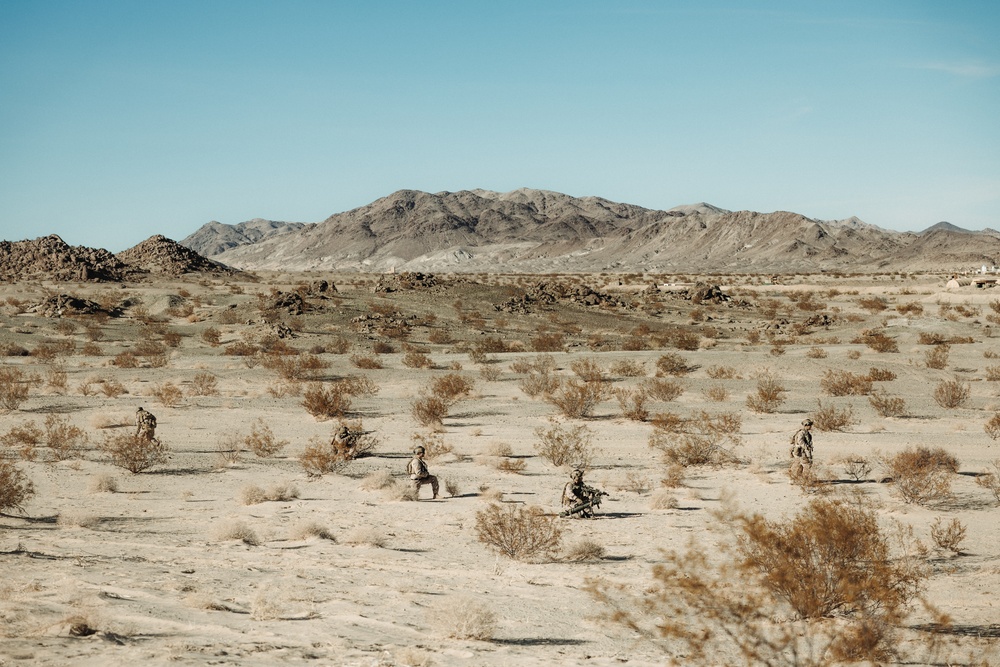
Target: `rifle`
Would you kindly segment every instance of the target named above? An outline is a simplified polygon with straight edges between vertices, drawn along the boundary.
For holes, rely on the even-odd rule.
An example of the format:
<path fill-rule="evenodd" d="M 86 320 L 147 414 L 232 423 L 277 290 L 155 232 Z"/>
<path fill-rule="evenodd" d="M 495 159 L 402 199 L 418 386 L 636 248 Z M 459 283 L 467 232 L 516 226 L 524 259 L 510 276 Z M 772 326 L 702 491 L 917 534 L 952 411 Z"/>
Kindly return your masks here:
<path fill-rule="evenodd" d="M 595 489 L 588 488 L 589 499 L 581 502 L 559 513 L 559 517 L 567 517 L 586 510 L 599 507 L 601 503 L 601 497 L 609 494 Z"/>

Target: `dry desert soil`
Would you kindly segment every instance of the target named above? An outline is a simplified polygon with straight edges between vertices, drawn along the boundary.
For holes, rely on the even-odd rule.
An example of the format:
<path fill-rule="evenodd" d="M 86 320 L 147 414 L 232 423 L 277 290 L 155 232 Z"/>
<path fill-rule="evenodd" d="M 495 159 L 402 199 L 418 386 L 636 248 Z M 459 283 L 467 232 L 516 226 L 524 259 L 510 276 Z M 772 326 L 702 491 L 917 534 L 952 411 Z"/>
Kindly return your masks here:
<path fill-rule="evenodd" d="M 1000 427 L 1000 290 L 944 287 L 948 276 L 928 274 L 753 276 L 393 276 L 273 273 L 243 278 L 190 276 L 154 282 L 103 285 L 41 282 L 0 284 L 0 346 L 5 397 L 27 387 L 27 397 L 9 399 L 0 418 L 2 461 L 35 491 L 0 517 L 0 665 L 573 665 L 756 664 L 727 641 L 706 640 L 707 657 L 655 633 L 663 608 L 640 611 L 638 628 L 616 623 L 593 589 L 620 585 L 616 599 L 638 611 L 640 598 L 655 590 L 654 567 L 692 546 L 713 565 L 732 559 L 739 512 L 787 522 L 812 502 L 835 502 L 873 512 L 894 550 L 892 558 L 921 572 L 922 599 L 950 618 L 948 625 L 916 599 L 897 625 L 885 664 L 1000 664 L 1000 502 L 989 486 L 1000 452 L 986 425 Z M 539 508 L 538 530 L 561 529 L 556 548 L 512 560 L 479 539 L 478 525 L 489 508 Z M 907 448 L 943 449 L 959 463 L 938 481 L 945 493 L 907 499 L 886 466 Z M 847 628 L 850 616 L 804 622 L 780 604 L 769 612 L 767 632 L 793 631 L 812 653 L 786 650 L 772 664 L 835 664 L 823 638 Z M 139 405 L 155 413 L 167 458 L 136 474 L 115 465 L 107 447 L 131 434 Z M 303 453 L 322 451 L 342 419 L 370 431 L 371 454 L 321 470 Z M 586 482 L 609 493 L 593 519 L 559 518 L 561 492 L 572 464 L 586 465 Z M 815 429 L 815 481 L 794 485 L 787 474 L 789 438 L 805 417 L 829 420 Z M 429 469 L 442 480 L 441 498 L 408 498 L 405 465 L 419 442 L 430 447 Z M 545 431 L 584 437 L 591 449 L 558 466 L 539 453 Z M 686 436 L 700 436 L 713 460 L 703 465 L 671 465 L 665 457 Z M 573 388 L 595 388 L 596 403 L 580 417 L 558 403 Z M 304 404 L 321 393 L 344 400 L 330 417 L 312 415 Z M 435 395 L 446 397 L 442 420 L 422 423 L 415 409 Z M 758 387 L 768 376 L 783 389 L 770 406 L 760 405 Z M 252 431 L 282 447 L 261 457 L 247 444 Z M 933 538 L 934 524 L 965 528 L 961 543 Z M 957 407 L 944 407 L 935 396 L 943 385 L 959 393 Z M 871 397 L 897 400 L 893 416 L 880 415 Z M 694 628 L 706 620 L 693 613 L 671 621 Z M 631 409 L 643 386 L 647 414 Z M 77 313 L 60 294 L 87 300 Z M 729 427 L 713 433 L 700 416 Z M 839 395 L 838 378 L 858 393 Z M 727 590 L 750 582 L 722 581 Z"/>

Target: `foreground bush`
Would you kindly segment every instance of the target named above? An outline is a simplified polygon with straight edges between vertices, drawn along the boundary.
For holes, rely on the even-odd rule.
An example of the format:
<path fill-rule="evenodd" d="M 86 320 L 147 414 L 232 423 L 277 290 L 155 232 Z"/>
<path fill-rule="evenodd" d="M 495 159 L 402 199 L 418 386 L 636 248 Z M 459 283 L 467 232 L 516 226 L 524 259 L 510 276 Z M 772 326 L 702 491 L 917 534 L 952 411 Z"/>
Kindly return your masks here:
<path fill-rule="evenodd" d="M 8 411 L 17 410 L 21 404 L 28 398 L 29 388 L 38 381 L 30 377 L 18 368 L 3 365 L 0 369 L 0 409 Z"/>
<path fill-rule="evenodd" d="M 546 515 L 542 508 L 531 506 L 490 504 L 487 508 L 476 513 L 476 521 L 475 528 L 478 540 L 502 555 L 517 560 L 537 559 L 550 556 L 559 549 L 561 541 L 561 532 L 556 517 Z"/>
<path fill-rule="evenodd" d="M 968 400 L 971 394 L 970 385 L 957 379 L 943 381 L 936 386 L 933 396 L 935 400 L 941 408 L 951 409 L 963 406 Z"/>
<path fill-rule="evenodd" d="M 105 435 L 104 439 L 99 448 L 110 456 L 112 464 L 137 474 L 155 466 L 163 464 L 168 460 L 169 449 L 158 440 L 150 440 L 131 434 L 109 434 Z"/>
<path fill-rule="evenodd" d="M 33 484 L 19 468 L 11 461 L 4 459 L 0 459 L 0 511 L 5 511 L 9 509 L 23 510 L 23 504 L 33 496 L 35 492 Z"/>
<path fill-rule="evenodd" d="M 892 481 L 894 491 L 906 502 L 924 505 L 950 498 L 952 477 L 958 470 L 959 464 L 957 459 L 942 448 L 911 447 L 883 460 L 883 464 Z"/>
<path fill-rule="evenodd" d="M 662 563 L 653 567 L 652 583 L 636 594 L 635 588 L 598 581 L 588 582 L 588 592 L 611 609 L 605 617 L 659 643 L 667 655 L 684 655 L 684 665 L 830 665 L 863 660 L 881 661 L 893 656 L 898 648 L 894 634 L 922 587 L 926 574 L 914 557 L 893 548 L 872 510 L 854 503 L 817 498 L 791 519 L 771 521 L 760 516 L 729 511 L 720 518 L 736 532 L 736 546 L 722 545 L 722 559 L 708 557 L 709 550 L 694 544 L 684 552 L 666 552 Z"/>

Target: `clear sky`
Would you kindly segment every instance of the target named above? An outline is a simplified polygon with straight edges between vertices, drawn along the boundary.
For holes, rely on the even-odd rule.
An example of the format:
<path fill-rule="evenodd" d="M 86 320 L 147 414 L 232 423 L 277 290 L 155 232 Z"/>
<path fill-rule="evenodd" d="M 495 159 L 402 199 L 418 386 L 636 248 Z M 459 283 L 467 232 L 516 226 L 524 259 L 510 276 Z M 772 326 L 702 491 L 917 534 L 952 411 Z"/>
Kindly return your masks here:
<path fill-rule="evenodd" d="M 921 230 L 943 219 L 968 229 L 1000 228 L 1000 2 L 992 0 L 683 1 L 308 1 L 0 0 L 0 239 L 19 240 L 56 232 L 68 242 L 120 251 L 158 232 L 180 241 L 210 219 L 234 224 L 254 217 L 314 223 L 401 189 L 441 190 L 538 188 L 665 209 L 702 200 L 730 210 L 789 210 L 820 219 L 858 218 L 896 230 Z"/>

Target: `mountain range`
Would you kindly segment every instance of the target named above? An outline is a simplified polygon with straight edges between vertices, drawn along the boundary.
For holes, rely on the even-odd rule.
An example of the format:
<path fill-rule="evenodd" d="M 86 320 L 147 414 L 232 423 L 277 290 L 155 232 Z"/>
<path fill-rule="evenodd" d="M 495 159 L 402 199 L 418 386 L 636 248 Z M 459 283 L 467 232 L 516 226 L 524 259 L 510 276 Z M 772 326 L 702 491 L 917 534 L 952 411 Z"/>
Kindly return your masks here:
<path fill-rule="evenodd" d="M 247 270 L 429 271 L 534 273 L 613 271 L 687 272 L 704 271 L 774 272 L 810 272 L 828 270 L 961 270 L 1000 263 L 1000 233 L 993 230 L 969 231 L 943 222 L 918 233 L 886 230 L 854 218 L 825 221 L 790 212 L 729 211 L 705 203 L 655 210 L 595 197 L 575 197 L 555 192 L 525 188 L 503 193 L 479 189 L 433 193 L 403 189 L 362 207 L 333 215 L 319 223 L 291 223 L 257 219 L 231 226 L 212 221 L 179 242 L 204 256 L 232 267 Z"/>

